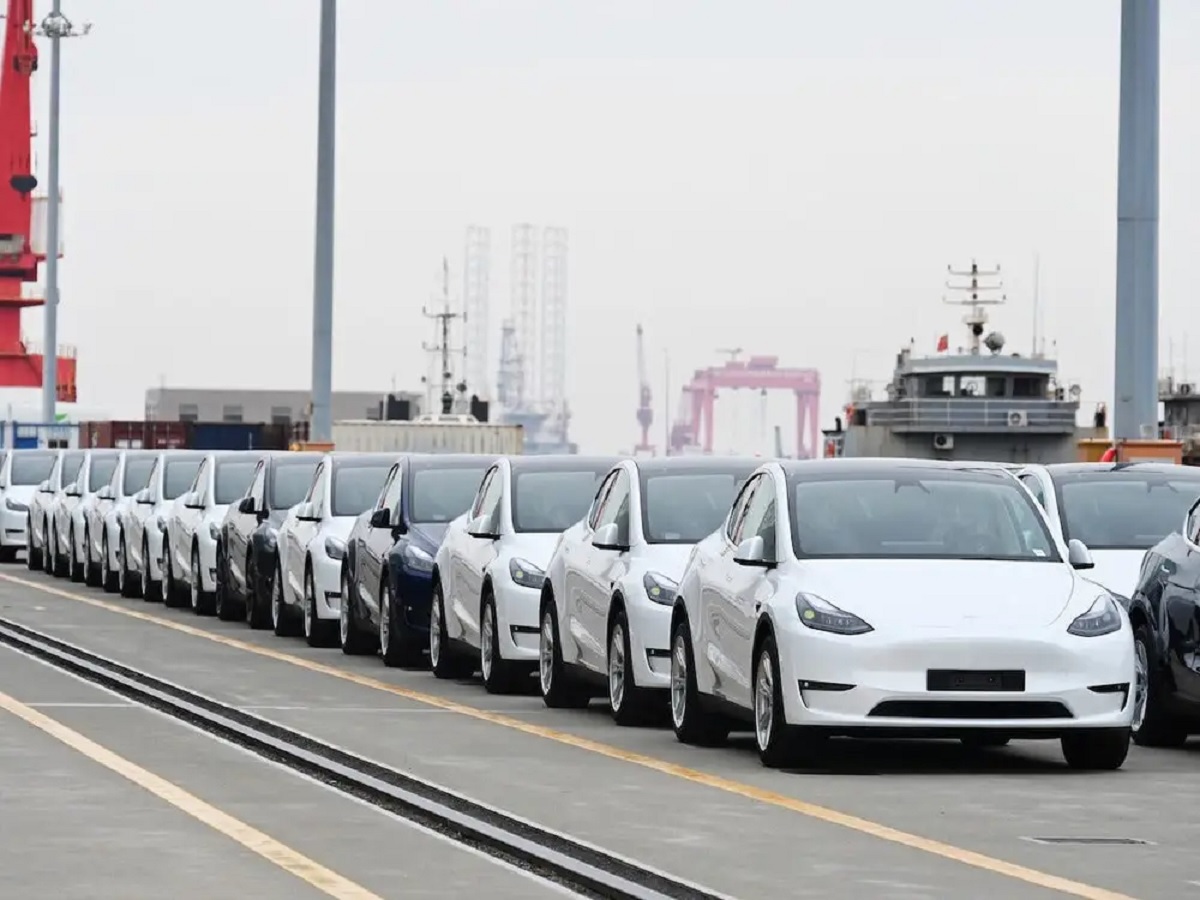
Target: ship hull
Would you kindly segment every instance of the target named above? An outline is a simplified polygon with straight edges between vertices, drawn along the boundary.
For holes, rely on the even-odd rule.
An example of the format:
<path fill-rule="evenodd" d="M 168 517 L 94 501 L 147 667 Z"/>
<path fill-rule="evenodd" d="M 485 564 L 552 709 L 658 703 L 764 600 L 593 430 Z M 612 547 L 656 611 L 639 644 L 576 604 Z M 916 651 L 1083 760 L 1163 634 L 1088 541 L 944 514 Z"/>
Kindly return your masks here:
<path fill-rule="evenodd" d="M 840 456 L 933 459 L 968 461 L 985 461 L 1024 464 L 1050 464 L 1080 461 L 1080 440 L 1107 436 L 1103 429 L 1080 428 L 1068 433 L 1037 433 L 1017 428 L 1001 432 L 940 432 L 937 436 L 926 433 L 897 432 L 885 426 L 852 426 L 844 432 Z"/>

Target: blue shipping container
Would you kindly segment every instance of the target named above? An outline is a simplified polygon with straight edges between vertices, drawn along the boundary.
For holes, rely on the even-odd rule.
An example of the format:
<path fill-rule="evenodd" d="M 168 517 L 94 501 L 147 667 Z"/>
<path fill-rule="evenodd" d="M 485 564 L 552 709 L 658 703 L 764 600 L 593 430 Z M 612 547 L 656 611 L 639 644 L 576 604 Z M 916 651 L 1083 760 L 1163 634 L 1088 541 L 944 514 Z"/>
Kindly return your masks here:
<path fill-rule="evenodd" d="M 11 449 L 65 448 L 78 446 L 79 438 L 79 423 L 60 423 L 50 424 L 21 422 L 13 421 L 0 431 L 0 442 L 7 447 L 11 434 Z"/>
<path fill-rule="evenodd" d="M 195 422 L 188 423 L 189 439 L 185 445 L 196 450 L 254 450 L 263 448 L 263 423 Z"/>

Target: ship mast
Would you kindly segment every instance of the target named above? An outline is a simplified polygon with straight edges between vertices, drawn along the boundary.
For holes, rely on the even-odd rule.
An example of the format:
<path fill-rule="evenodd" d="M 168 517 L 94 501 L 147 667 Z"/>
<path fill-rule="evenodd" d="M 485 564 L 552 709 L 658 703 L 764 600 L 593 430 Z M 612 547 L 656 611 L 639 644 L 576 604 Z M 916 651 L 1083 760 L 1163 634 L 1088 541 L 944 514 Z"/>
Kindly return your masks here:
<path fill-rule="evenodd" d="M 998 297 L 985 297 L 980 294 L 1001 290 L 1004 284 L 998 281 L 994 284 L 981 283 L 981 279 L 999 278 L 1000 270 L 999 265 L 993 270 L 981 270 L 976 262 L 972 261 L 970 269 L 966 271 L 955 270 L 952 266 L 947 266 L 948 273 L 952 278 L 969 279 L 968 283 L 954 283 L 947 280 L 946 289 L 968 295 L 964 297 L 942 297 L 945 303 L 970 307 L 963 319 L 969 330 L 969 345 L 971 355 L 979 355 L 981 342 L 988 318 L 985 306 L 1002 304 L 1007 300 L 1006 295 L 1002 294 Z"/>
<path fill-rule="evenodd" d="M 442 312 L 429 312 L 426 306 L 422 308 L 422 314 L 428 318 L 438 320 L 439 341 L 431 345 L 423 342 L 422 349 L 426 352 L 439 358 L 440 366 L 440 401 L 442 414 L 449 414 L 453 412 L 454 400 L 452 389 L 453 373 L 451 365 L 451 355 L 454 351 L 450 342 L 450 324 L 452 319 L 459 318 L 460 314 L 451 311 L 449 291 L 449 271 L 448 260 L 443 258 L 442 298 Z M 463 382 L 456 386 L 460 393 L 465 393 L 466 386 Z"/>

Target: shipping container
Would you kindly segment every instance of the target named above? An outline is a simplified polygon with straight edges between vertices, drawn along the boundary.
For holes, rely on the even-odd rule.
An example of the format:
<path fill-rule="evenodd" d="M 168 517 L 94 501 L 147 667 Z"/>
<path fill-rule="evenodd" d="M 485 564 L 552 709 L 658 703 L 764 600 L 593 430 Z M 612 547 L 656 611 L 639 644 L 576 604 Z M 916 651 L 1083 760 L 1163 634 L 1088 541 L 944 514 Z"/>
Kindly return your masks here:
<path fill-rule="evenodd" d="M 253 450 L 261 449 L 263 425 L 258 423 L 211 422 L 186 422 L 187 448 L 195 450 L 220 451 Z"/>
<path fill-rule="evenodd" d="M 332 440 L 337 451 L 365 452 L 463 453 L 476 454 L 514 455 L 522 453 L 524 442 L 523 428 L 519 425 L 496 425 L 480 423 L 432 423 L 393 421 L 352 420 L 332 423 Z"/>
<path fill-rule="evenodd" d="M 80 446 L 96 448 L 164 450 L 185 448 L 188 437 L 185 423 L 177 421 L 105 421 L 101 422 L 85 422 L 80 424 Z"/>
<path fill-rule="evenodd" d="M 20 422 L 15 420 L 2 423 L 2 442 L 5 449 L 26 449 L 47 448 L 51 449 L 74 448 L 80 446 L 80 429 L 77 423 L 60 423 L 48 424 L 33 422 Z"/>

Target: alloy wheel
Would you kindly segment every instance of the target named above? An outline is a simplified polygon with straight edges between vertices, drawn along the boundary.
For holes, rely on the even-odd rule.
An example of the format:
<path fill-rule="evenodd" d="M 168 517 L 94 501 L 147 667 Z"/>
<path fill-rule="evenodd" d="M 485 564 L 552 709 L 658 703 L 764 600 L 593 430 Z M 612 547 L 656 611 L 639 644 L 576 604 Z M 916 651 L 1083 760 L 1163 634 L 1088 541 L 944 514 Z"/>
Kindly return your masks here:
<path fill-rule="evenodd" d="M 1131 725 L 1132 731 L 1136 734 L 1143 724 L 1148 705 L 1149 689 L 1149 671 L 1147 651 L 1143 642 L 1135 639 L 1135 676 L 1133 717 Z"/>
<path fill-rule="evenodd" d="M 437 667 L 440 657 L 440 636 L 442 617 L 442 608 L 439 594 L 436 590 L 433 595 L 432 602 L 430 625 L 430 652 L 431 666 Z"/>
<path fill-rule="evenodd" d="M 772 660 L 769 653 L 764 651 L 760 657 L 757 675 L 755 682 L 754 710 L 755 714 L 755 730 L 757 743 L 760 750 L 765 750 L 770 743 L 774 720 L 774 676 Z"/>
<path fill-rule="evenodd" d="M 305 592 L 303 608 L 303 618 L 304 634 L 306 638 L 310 638 L 313 633 L 314 624 L 313 620 L 314 616 L 315 597 L 312 580 L 311 573 L 306 575 L 305 584 Z"/>
<path fill-rule="evenodd" d="M 495 618 L 494 605 L 490 603 L 486 607 L 481 630 L 481 671 L 484 681 L 490 681 L 492 674 L 492 655 L 494 651 L 495 629 Z"/>
<path fill-rule="evenodd" d="M 381 590 L 380 609 L 380 619 L 379 623 L 381 652 L 385 656 L 389 653 L 390 641 L 391 602 L 390 587 L 385 584 Z"/>
<path fill-rule="evenodd" d="M 671 710 L 673 723 L 677 728 L 683 726 L 686 714 L 688 670 L 687 655 L 683 633 L 678 633 L 675 637 L 672 651 L 670 673 L 670 690 Z"/>
<path fill-rule="evenodd" d="M 198 550 L 194 550 L 192 555 L 191 566 L 191 577 L 189 580 L 191 605 L 193 609 L 198 609 L 200 604 L 201 579 L 199 555 Z"/>
<path fill-rule="evenodd" d="M 614 712 L 619 710 L 623 703 L 625 691 L 624 677 L 625 673 L 624 630 L 622 624 L 618 623 L 614 626 L 610 640 L 608 673 L 609 693 L 610 706 Z"/>
<path fill-rule="evenodd" d="M 553 686 L 554 638 L 554 626 L 553 619 L 548 609 L 543 616 L 540 638 L 539 657 L 539 677 L 541 689 L 544 695 L 549 695 Z"/>
<path fill-rule="evenodd" d="M 349 608 L 350 602 L 349 581 L 344 570 L 341 577 L 341 601 L 339 605 L 339 636 L 342 646 L 346 646 L 349 642 L 350 637 L 349 620 Z"/>
<path fill-rule="evenodd" d="M 272 585 L 271 606 L 272 624 L 274 628 L 278 629 L 281 623 L 283 614 L 282 605 L 282 600 L 281 573 L 277 573 Z"/>

